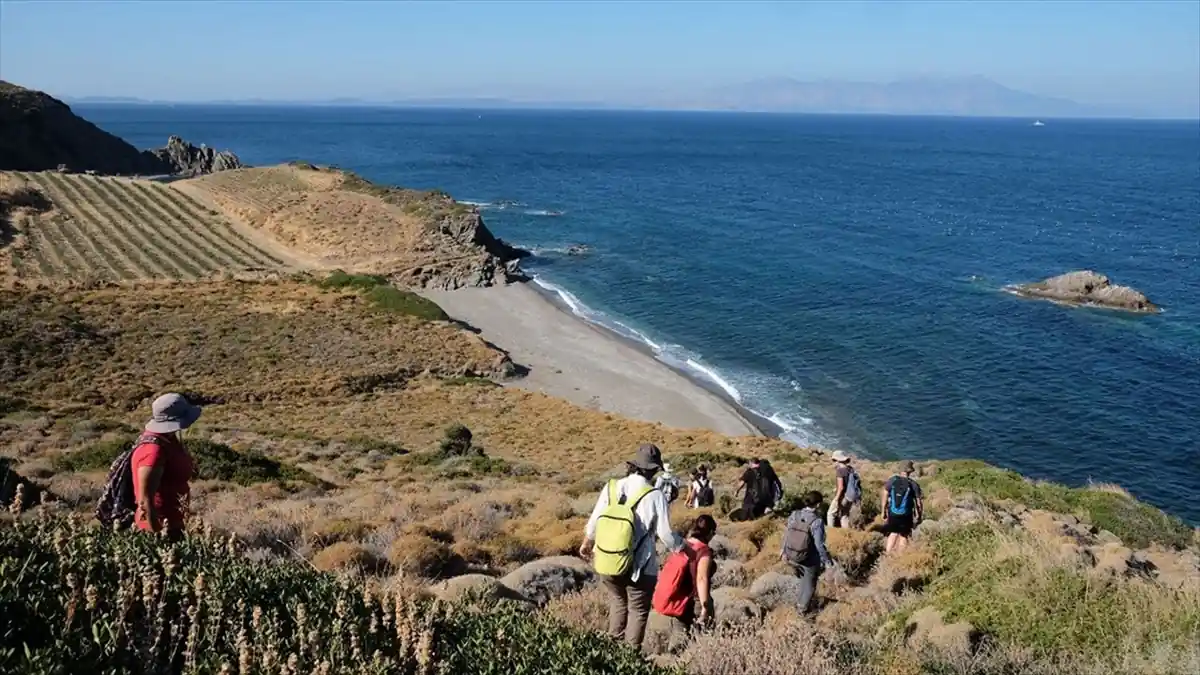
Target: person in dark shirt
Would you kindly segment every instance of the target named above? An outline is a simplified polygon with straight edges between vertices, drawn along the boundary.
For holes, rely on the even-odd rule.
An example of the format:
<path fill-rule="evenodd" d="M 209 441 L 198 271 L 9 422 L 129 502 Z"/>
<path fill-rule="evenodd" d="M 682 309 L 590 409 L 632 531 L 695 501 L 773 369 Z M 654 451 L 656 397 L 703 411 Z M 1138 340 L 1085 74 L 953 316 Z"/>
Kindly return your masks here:
<path fill-rule="evenodd" d="M 901 552 L 907 545 L 914 528 L 919 525 L 923 517 L 923 496 L 920 486 L 912 476 L 916 468 L 912 461 L 907 461 L 902 464 L 900 472 L 888 479 L 881 492 L 881 509 L 885 517 L 884 531 L 888 534 L 885 553 Z"/>

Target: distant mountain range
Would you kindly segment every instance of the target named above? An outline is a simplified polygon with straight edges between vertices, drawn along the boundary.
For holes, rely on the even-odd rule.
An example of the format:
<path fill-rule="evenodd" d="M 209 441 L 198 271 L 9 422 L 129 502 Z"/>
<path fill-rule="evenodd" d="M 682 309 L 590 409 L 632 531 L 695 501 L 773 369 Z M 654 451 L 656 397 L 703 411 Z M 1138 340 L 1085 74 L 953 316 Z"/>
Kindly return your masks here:
<path fill-rule="evenodd" d="M 1038 95 L 1009 88 L 982 76 L 959 78 L 919 78 L 880 83 L 827 80 L 803 81 L 787 78 L 773 78 L 714 88 L 707 91 L 624 100 L 528 100 L 500 97 L 422 97 L 385 99 L 349 98 L 279 100 L 259 99 L 188 101 L 189 104 L 238 105 L 377 106 L 515 109 L 638 109 L 813 113 L 1029 117 L 1141 117 L 1136 111 L 1116 110 L 1087 105 L 1066 99 Z M 73 103 L 92 104 L 165 104 L 182 102 L 149 100 L 126 97 L 76 97 L 64 99 Z"/>

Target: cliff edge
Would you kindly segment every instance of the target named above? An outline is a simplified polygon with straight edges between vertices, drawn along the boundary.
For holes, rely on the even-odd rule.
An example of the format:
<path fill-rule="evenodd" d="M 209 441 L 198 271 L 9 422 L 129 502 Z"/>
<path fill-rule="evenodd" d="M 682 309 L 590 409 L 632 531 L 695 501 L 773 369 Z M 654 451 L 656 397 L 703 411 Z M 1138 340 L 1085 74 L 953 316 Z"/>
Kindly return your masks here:
<path fill-rule="evenodd" d="M 67 104 L 43 92 L 0 81 L 0 170 L 27 171 L 31 172 L 61 170 L 109 175 L 153 175 L 172 174 L 193 175 L 243 166 L 235 155 L 202 147 L 198 148 L 174 136 L 163 149 L 142 151 L 74 113 Z"/>

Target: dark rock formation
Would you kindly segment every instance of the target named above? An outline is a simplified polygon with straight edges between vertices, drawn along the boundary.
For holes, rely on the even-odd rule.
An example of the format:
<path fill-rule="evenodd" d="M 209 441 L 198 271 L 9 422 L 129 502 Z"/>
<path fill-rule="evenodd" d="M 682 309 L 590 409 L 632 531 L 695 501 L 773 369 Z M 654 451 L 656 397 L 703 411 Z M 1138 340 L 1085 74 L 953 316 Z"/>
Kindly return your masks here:
<path fill-rule="evenodd" d="M 207 174 L 225 170 L 243 168 L 243 164 L 236 155 L 229 151 L 216 151 L 212 148 L 202 145 L 197 147 L 177 136 L 170 136 L 167 146 L 147 152 L 169 169 L 165 172 L 189 177 Z"/>
<path fill-rule="evenodd" d="M 569 256 L 582 256 L 587 255 L 590 251 L 590 246 L 582 244 L 568 246 L 565 253 Z"/>
<path fill-rule="evenodd" d="M 196 148 L 173 136 L 164 149 L 142 152 L 125 141 L 78 116 L 64 103 L 42 92 L 0 81 L 0 170 L 82 172 L 106 175 L 155 175 L 181 173 L 191 175 L 241 166 L 236 157 L 229 153 L 216 153 L 207 148 Z"/>
<path fill-rule="evenodd" d="M 1135 312 L 1154 313 L 1162 310 L 1142 293 L 1129 287 L 1112 284 L 1107 276 L 1088 270 L 1071 272 L 1034 283 L 1014 286 L 1010 289 L 1020 296 L 1044 299 L 1075 305 L 1096 306 Z"/>

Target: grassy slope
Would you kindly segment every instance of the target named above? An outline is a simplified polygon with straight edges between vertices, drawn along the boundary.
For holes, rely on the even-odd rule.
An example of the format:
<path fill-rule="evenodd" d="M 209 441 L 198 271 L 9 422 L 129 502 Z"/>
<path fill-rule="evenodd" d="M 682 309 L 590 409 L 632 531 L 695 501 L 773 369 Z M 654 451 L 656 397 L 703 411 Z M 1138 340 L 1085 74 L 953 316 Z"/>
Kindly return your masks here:
<path fill-rule="evenodd" d="M 393 574 L 436 576 L 452 571 L 503 572 L 526 560 L 574 551 L 595 490 L 639 442 L 656 441 L 682 470 L 702 462 L 713 466 L 719 491 L 728 492 L 747 457 L 771 457 L 791 495 L 831 485 L 829 461 L 777 440 L 671 429 L 583 409 L 536 393 L 476 384 L 460 372 L 489 372 L 503 357 L 473 336 L 441 322 L 441 311 L 398 290 L 398 303 L 376 303 L 377 278 L 337 273 L 322 282 L 218 283 L 160 288 L 7 294 L 0 306 L 1 448 L 21 460 L 17 468 L 73 503 L 91 504 L 106 459 L 142 420 L 145 399 L 164 387 L 187 389 L 210 402 L 196 432 L 202 464 L 214 463 L 194 488 L 194 509 L 217 528 L 235 533 L 254 559 L 301 556 L 322 569 L 365 571 L 383 581 Z M 822 617 L 823 625 L 843 621 L 831 636 L 866 636 L 930 603 L 974 624 L 1002 645 L 1031 650 L 1039 664 L 1062 658 L 1101 660 L 1129 615 L 1143 617 L 1116 654 L 1143 654 L 1160 647 L 1177 649 L 1199 633 L 1196 591 L 1167 592 L 1150 582 L 1105 578 L 1060 557 L 1058 541 L 989 528 L 950 531 L 877 568 L 881 538 L 869 532 L 832 532 L 830 550 L 853 577 L 850 584 L 823 582 L 822 595 L 834 602 Z M 960 493 L 971 492 L 1001 506 L 1014 499 L 1031 507 L 1074 513 L 1138 546 L 1154 541 L 1175 547 L 1189 545 L 1193 532 L 1182 523 L 1117 492 L 1035 483 L 974 461 L 923 463 L 930 512 L 945 512 Z M 720 529 L 748 581 L 776 565 L 781 520 L 737 524 L 721 520 Z M 850 657 L 860 672 L 889 672 L 906 647 L 886 641 L 855 657 L 853 645 L 838 647 L 833 661 Z M 573 653 L 599 649 L 588 637 L 549 638 L 548 628 L 510 618 L 507 630 Z M 455 459 L 438 453 L 443 430 L 456 422 L 467 425 L 485 454 Z M 915 595 L 860 595 L 889 575 L 919 577 Z M 888 466 L 865 462 L 859 465 L 869 495 L 890 473 Z M 730 642 L 696 646 L 730 655 L 751 642 L 729 637 Z M 677 528 L 692 514 L 679 508 L 672 516 Z"/>

